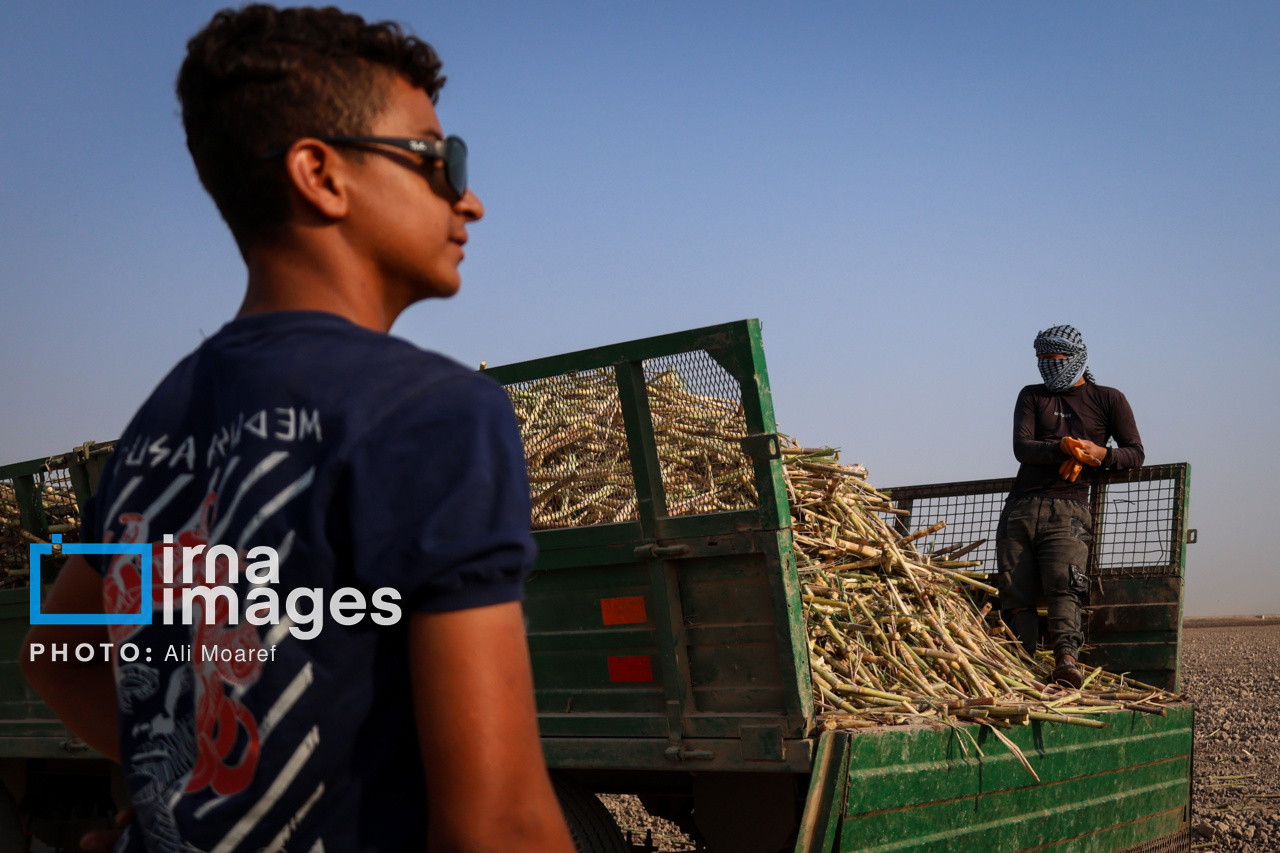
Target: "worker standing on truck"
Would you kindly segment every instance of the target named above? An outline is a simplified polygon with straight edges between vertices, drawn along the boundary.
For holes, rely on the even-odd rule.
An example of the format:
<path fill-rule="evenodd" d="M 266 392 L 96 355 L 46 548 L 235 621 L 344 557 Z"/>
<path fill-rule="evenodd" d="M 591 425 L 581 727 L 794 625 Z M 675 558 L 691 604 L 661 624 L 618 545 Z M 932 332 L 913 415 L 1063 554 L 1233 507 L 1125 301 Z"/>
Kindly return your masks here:
<path fill-rule="evenodd" d="M 191 41 L 177 83 L 189 150 L 246 263 L 247 288 L 239 314 L 169 372 L 126 429 L 83 518 L 84 542 L 151 544 L 155 618 L 148 625 L 38 625 L 27 646 L 115 642 L 114 662 L 35 659 L 24 649 L 24 672 L 65 724 L 92 747 L 121 762 L 136 816 L 116 850 L 135 851 L 499 851 L 573 851 L 541 751 L 520 598 L 534 555 L 523 450 L 510 402 L 501 387 L 472 369 L 387 335 L 394 321 L 411 303 L 457 293 L 467 228 L 485 212 L 467 182 L 466 145 L 443 132 L 434 104 L 444 78 L 434 49 L 391 23 L 372 23 L 336 9 L 249 7 L 219 12 Z M 69 558 L 43 607 L 45 613 L 139 613 L 140 554 Z M 192 578 L 165 574 L 164 557 L 171 541 L 175 565 L 194 557 L 196 585 L 209 573 L 244 601 L 278 599 L 275 613 L 205 598 L 192 624 L 161 619 L 162 592 L 187 600 Z M 245 563 L 264 562 L 251 582 Z"/>
<path fill-rule="evenodd" d="M 1002 617 L 1029 654 L 1033 654 L 1039 642 L 1037 602 L 1042 595 L 1048 599 L 1048 637 L 1055 656 L 1054 681 L 1079 688 L 1083 677 L 1076 660 L 1082 642 L 1081 607 L 1089 592 L 1086 571 L 1093 534 L 1088 491 L 1096 470 L 1135 468 L 1144 464 L 1144 451 L 1130 405 L 1119 389 L 1097 385 L 1088 366 L 1087 349 L 1078 330 L 1067 324 L 1040 331 L 1033 342 L 1042 384 L 1027 385 L 1019 392 L 1014 410 L 1013 453 L 1021 465 L 997 526 L 998 585 Z"/>

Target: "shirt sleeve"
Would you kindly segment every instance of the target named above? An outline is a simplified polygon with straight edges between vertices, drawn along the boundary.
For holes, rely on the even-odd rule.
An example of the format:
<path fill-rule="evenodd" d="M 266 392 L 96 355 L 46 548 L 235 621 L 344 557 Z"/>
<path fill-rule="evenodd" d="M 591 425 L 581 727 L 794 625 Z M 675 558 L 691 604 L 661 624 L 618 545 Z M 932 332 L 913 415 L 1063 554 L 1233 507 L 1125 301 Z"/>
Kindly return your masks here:
<path fill-rule="evenodd" d="M 1131 407 L 1123 393 L 1114 390 L 1114 395 L 1110 408 L 1110 420 L 1108 431 L 1118 445 L 1110 451 L 1104 467 L 1122 469 L 1141 467 L 1145 460 L 1145 453 Z"/>
<path fill-rule="evenodd" d="M 395 587 L 409 609 L 420 612 L 443 612 L 519 600 L 537 550 L 530 532 L 531 512 L 523 449 L 511 404 L 503 388 L 479 374 L 466 374 L 443 381 L 415 395 L 386 415 L 353 448 L 348 459 L 350 537 L 356 580 L 373 588 Z"/>
<path fill-rule="evenodd" d="M 1017 461 L 1024 464 L 1043 465 L 1058 465 L 1066 458 L 1057 439 L 1049 440 L 1036 440 L 1036 414 L 1033 396 L 1025 387 L 1019 394 L 1015 405 L 1013 439 L 1014 454 Z"/>

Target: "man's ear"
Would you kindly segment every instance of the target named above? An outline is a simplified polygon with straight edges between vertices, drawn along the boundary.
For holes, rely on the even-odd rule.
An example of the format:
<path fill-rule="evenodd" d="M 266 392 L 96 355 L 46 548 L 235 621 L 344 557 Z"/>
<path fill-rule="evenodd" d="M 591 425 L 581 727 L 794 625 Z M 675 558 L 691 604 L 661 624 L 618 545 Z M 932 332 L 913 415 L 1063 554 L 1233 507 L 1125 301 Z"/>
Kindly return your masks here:
<path fill-rule="evenodd" d="M 330 146 L 315 139 L 303 138 L 294 143 L 285 155 L 286 172 L 294 192 L 295 202 L 303 209 L 299 211 L 304 217 L 310 214 L 331 222 L 345 218 L 349 205 L 347 182 L 350 164 Z"/>

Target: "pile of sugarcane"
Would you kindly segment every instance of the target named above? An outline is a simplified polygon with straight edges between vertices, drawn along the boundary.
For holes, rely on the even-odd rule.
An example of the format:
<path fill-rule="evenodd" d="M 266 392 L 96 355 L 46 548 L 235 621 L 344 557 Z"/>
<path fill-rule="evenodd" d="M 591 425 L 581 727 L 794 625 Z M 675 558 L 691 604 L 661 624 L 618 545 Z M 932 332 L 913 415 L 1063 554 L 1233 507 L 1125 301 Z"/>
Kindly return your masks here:
<path fill-rule="evenodd" d="M 905 513 L 867 482 L 864 468 L 839 464 L 837 452 L 826 448 L 810 450 L 790 444 L 783 451 L 804 606 L 807 618 L 811 671 L 822 724 L 827 728 L 856 728 L 926 719 L 976 721 L 998 729 L 1037 720 L 1092 727 L 1107 725 L 1091 716 L 1107 711 L 1133 710 L 1162 715 L 1177 698 L 1161 690 L 1097 668 L 1081 666 L 1087 675 L 1080 690 L 1051 683 L 1052 657 L 1047 651 L 1029 657 L 988 603 L 977 603 L 996 590 L 975 569 L 979 562 L 960 559 L 984 542 L 925 553 L 916 544 L 946 527 L 944 521 L 910 534 L 900 530 L 890 520 Z"/>
<path fill-rule="evenodd" d="M 532 493 L 534 528 L 588 525 L 637 519 L 637 506 L 618 391 L 612 370 L 592 370 L 507 386 L 522 432 Z M 754 507 L 756 494 L 750 461 L 743 455 L 740 442 L 747 432 L 742 403 L 689 390 L 680 372 L 670 368 L 647 378 L 648 395 L 669 514 L 679 515 Z"/>
<path fill-rule="evenodd" d="M 0 589 L 18 585 L 12 582 L 22 576 L 21 571 L 28 567 L 28 544 L 35 538 L 24 529 L 21 523 L 14 488 L 9 482 L 0 482 Z"/>
<path fill-rule="evenodd" d="M 868 483 L 863 466 L 841 464 L 835 449 L 805 449 L 784 437 L 782 452 L 808 630 L 811 671 L 820 723 L 827 728 L 857 728 L 929 720 L 978 722 L 998 730 L 1038 720 L 1093 727 L 1107 725 L 1096 714 L 1127 709 L 1159 714 L 1178 697 L 1120 675 L 1086 667 L 1085 683 L 1076 691 L 1052 683 L 1049 653 L 1028 656 L 984 599 L 995 591 L 975 560 L 963 559 L 985 542 L 922 551 L 917 544 L 944 529 L 945 521 L 909 534 L 892 522 L 907 513 Z M 636 518 L 636 505 L 620 403 L 612 372 L 605 369 L 546 379 L 508 388 L 522 429 L 533 496 L 535 528 L 602 523 Z M 747 430 L 740 403 L 690 390 L 679 371 L 670 370 L 648 377 L 649 401 L 672 514 L 736 509 L 756 503 L 751 466 L 739 445 Z"/>
<path fill-rule="evenodd" d="M 47 544 L 48 540 L 31 533 L 23 526 L 13 483 L 0 481 L 0 589 L 23 587 L 29 583 L 29 545 L 33 543 Z M 44 507 L 46 522 L 52 532 L 71 533 L 79 527 L 79 511 L 73 491 L 68 487 L 45 484 L 40 487 L 40 498 Z"/>

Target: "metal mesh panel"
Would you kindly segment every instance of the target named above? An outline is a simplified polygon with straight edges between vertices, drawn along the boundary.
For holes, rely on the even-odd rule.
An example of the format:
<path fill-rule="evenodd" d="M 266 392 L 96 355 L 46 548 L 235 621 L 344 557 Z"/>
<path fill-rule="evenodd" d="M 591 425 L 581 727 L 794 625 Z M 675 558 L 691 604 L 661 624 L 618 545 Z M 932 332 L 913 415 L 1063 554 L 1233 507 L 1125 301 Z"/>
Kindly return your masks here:
<path fill-rule="evenodd" d="M 677 516 L 754 508 L 758 503 L 752 459 L 744 452 L 741 443 L 748 431 L 739 382 L 704 350 L 700 350 L 645 360 L 644 369 L 668 513 Z"/>
<path fill-rule="evenodd" d="M 23 538 L 17 500 L 12 480 L 0 480 L 0 585 L 8 580 L 11 572 L 25 570 L 27 566 L 27 544 L 30 540 Z"/>
<path fill-rule="evenodd" d="M 1127 849 L 1121 853 L 1188 853 L 1192 848 L 1192 837 L 1189 829 L 1185 828 L 1175 833 Z"/>
<path fill-rule="evenodd" d="M 996 572 L 995 530 L 1007 495 L 1007 489 L 973 494 L 949 495 L 934 497 L 916 497 L 910 501 L 909 532 L 924 529 L 939 521 L 945 521 L 947 526 L 943 530 L 916 544 L 922 552 L 936 553 L 945 549 L 953 552 L 983 540 L 983 544 L 962 554 L 961 559 L 967 561 L 981 561 L 982 565 L 969 570 L 991 572 Z"/>
<path fill-rule="evenodd" d="M 629 460 L 625 430 L 613 368 L 601 368 L 508 385 L 506 389 L 512 401 L 523 440 L 532 499 L 534 530 L 627 521 L 638 519 L 635 488 Z"/>
<path fill-rule="evenodd" d="M 0 589 L 27 585 L 29 573 L 29 545 L 34 542 L 47 543 L 51 534 L 61 533 L 65 542 L 79 542 L 80 514 L 68 470 L 64 468 L 51 468 L 34 473 L 33 492 L 43 511 L 44 530 L 30 531 L 23 524 L 19 485 L 14 479 L 0 479 Z"/>
<path fill-rule="evenodd" d="M 55 468 L 44 472 L 38 480 L 49 533 L 62 533 L 64 542 L 78 542 L 80 529 L 80 513 L 68 468 Z"/>
<path fill-rule="evenodd" d="M 1093 485 L 1091 500 L 1095 539 L 1091 551 L 1090 575 L 1105 577 L 1155 577 L 1180 575 L 1184 533 L 1183 521 L 1185 465 L 1175 464 L 1108 472 Z M 985 539 L 985 544 L 961 557 L 965 560 L 982 560 L 980 571 L 996 572 L 995 534 L 1004 502 L 1014 482 L 1010 479 L 893 488 L 889 490 L 898 506 L 910 510 L 910 517 L 898 525 L 915 532 L 943 519 L 948 523 L 945 529 L 917 545 L 923 550 L 935 552 L 951 546 L 960 547 Z"/>
<path fill-rule="evenodd" d="M 1095 542 L 1092 551 L 1092 573 L 1102 576 L 1159 576 L 1177 574 L 1180 570 L 1180 550 L 1184 534 L 1182 529 L 1183 481 L 1180 466 L 1154 466 L 1114 474 L 1094 490 Z"/>

